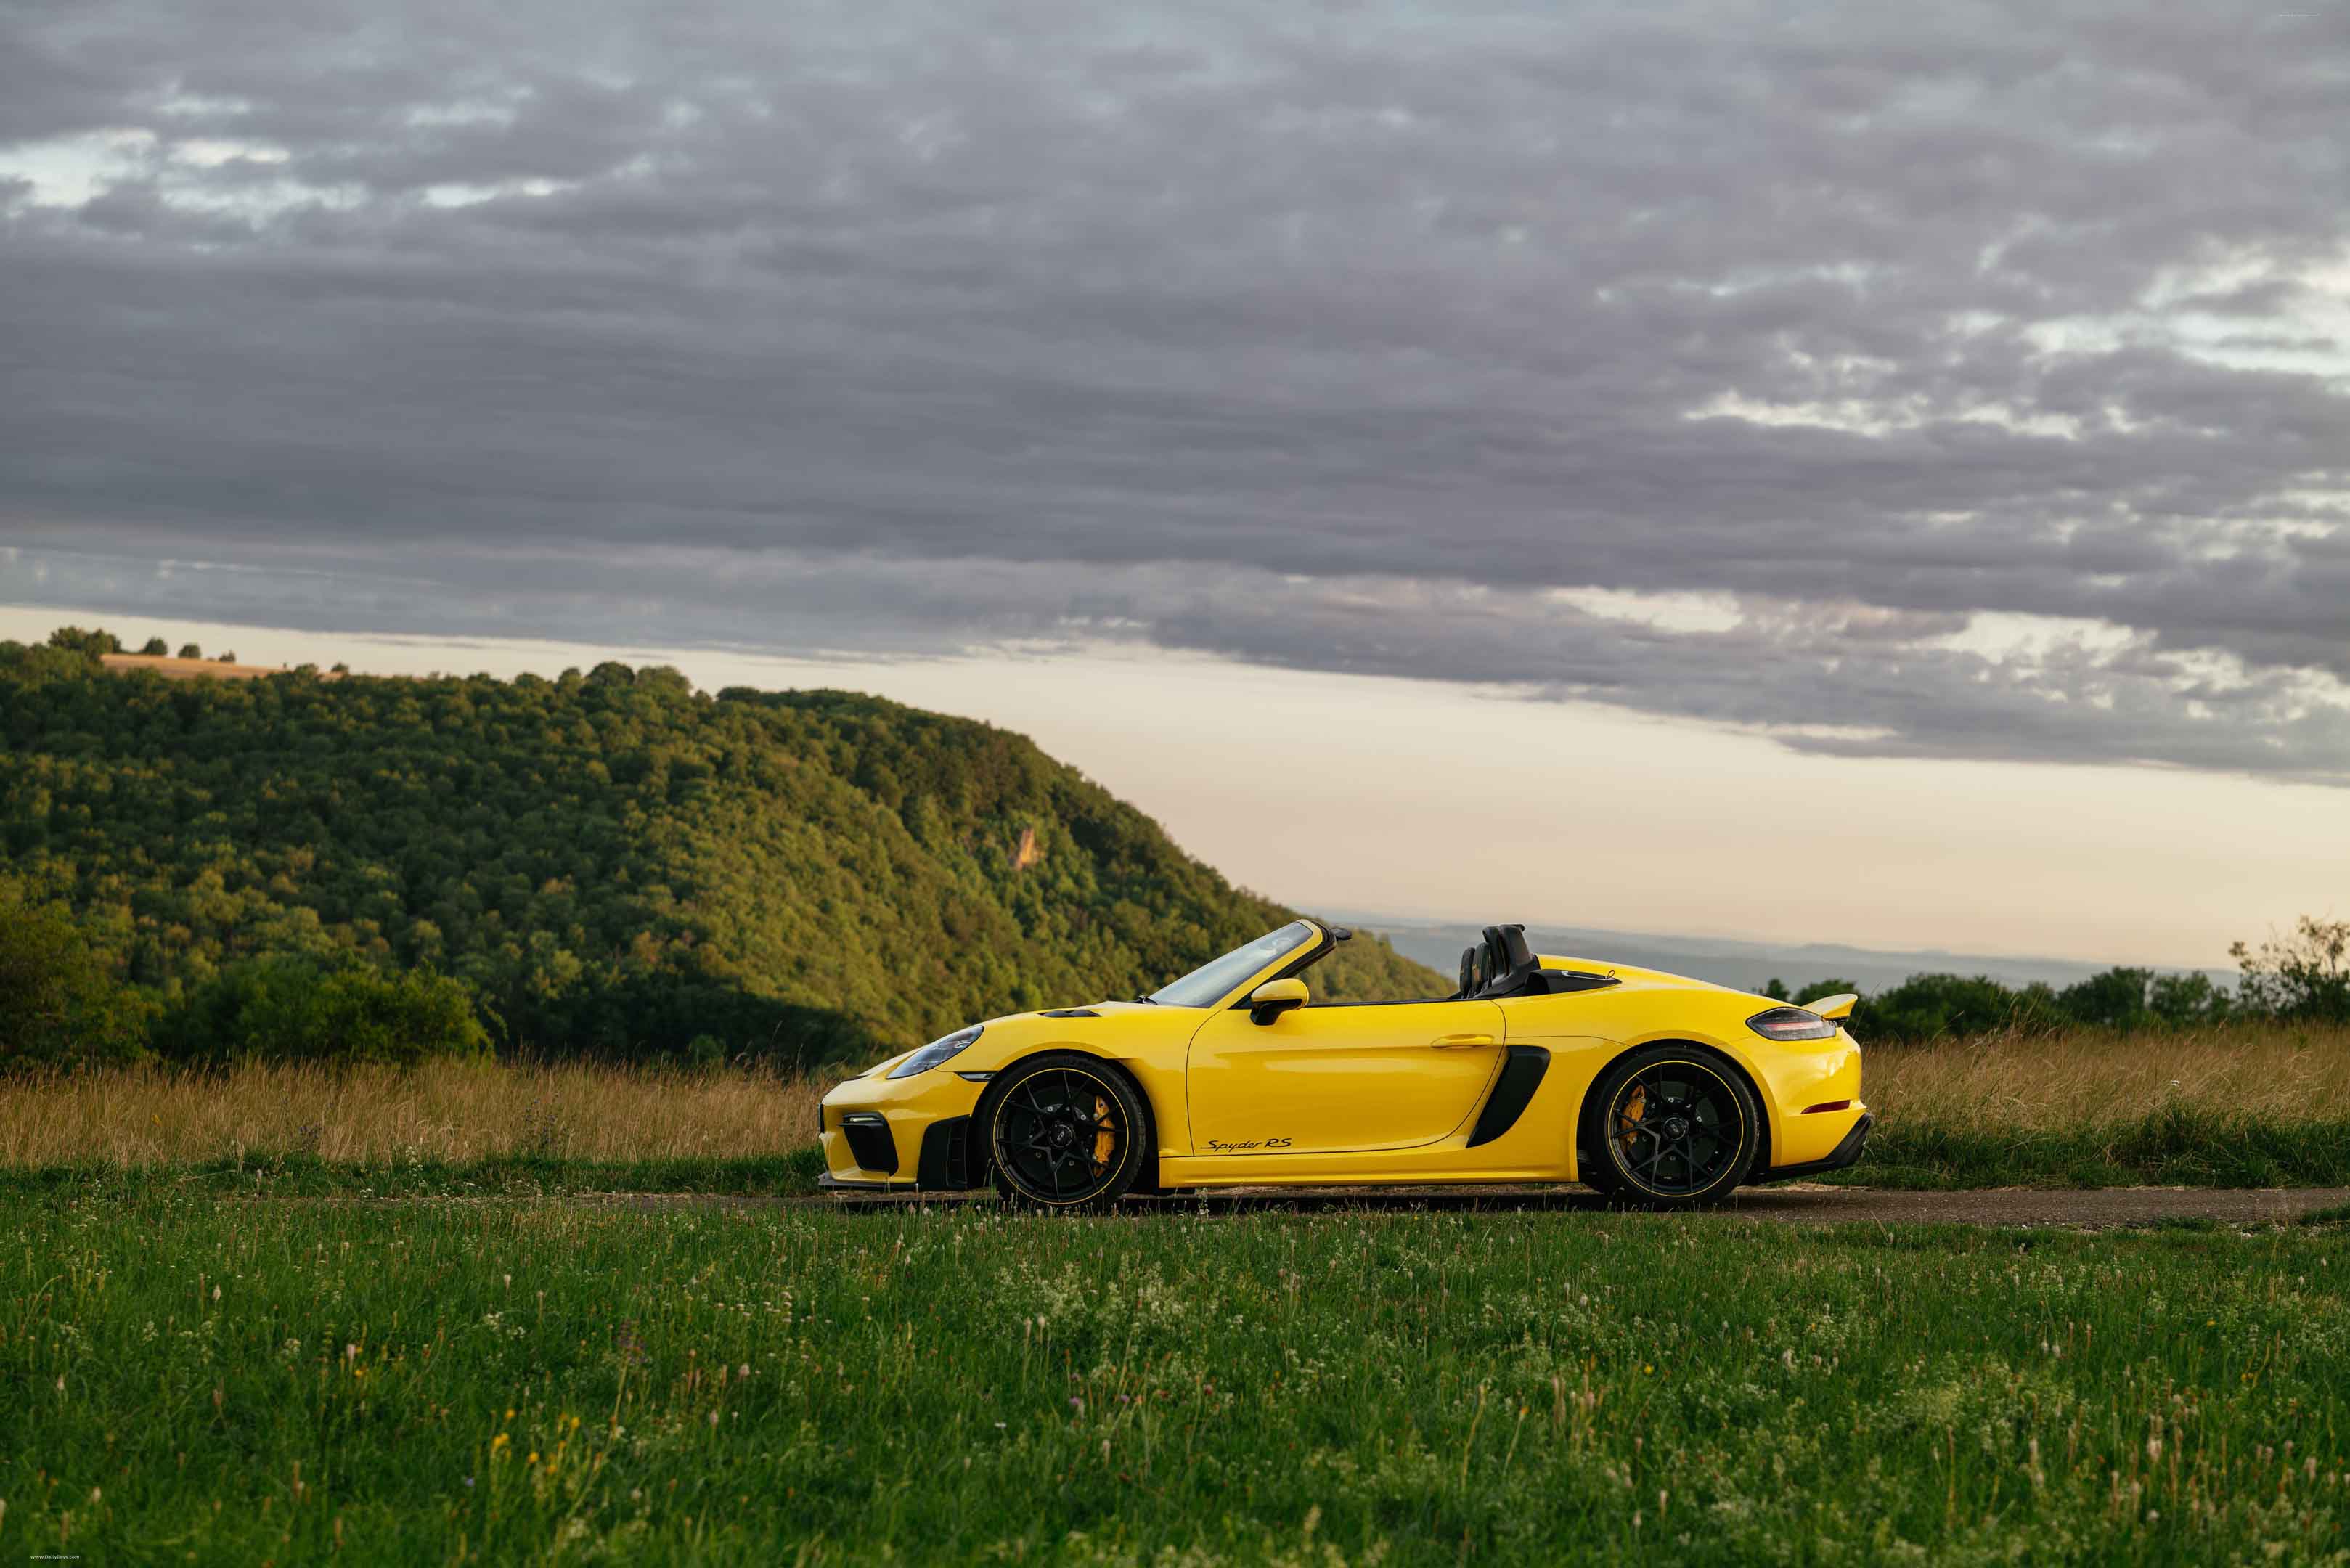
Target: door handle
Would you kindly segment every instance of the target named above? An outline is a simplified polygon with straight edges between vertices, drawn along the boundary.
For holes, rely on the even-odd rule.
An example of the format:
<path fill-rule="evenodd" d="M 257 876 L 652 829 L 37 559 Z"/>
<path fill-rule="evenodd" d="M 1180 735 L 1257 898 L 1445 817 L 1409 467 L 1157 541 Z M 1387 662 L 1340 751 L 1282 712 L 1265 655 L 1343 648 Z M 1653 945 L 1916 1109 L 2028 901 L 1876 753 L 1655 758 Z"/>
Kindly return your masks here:
<path fill-rule="evenodd" d="M 1440 1036 L 1430 1043 L 1432 1047 L 1438 1049 L 1461 1049 L 1491 1046 L 1496 1043 L 1493 1034 L 1482 1033 L 1470 1033 Z"/>

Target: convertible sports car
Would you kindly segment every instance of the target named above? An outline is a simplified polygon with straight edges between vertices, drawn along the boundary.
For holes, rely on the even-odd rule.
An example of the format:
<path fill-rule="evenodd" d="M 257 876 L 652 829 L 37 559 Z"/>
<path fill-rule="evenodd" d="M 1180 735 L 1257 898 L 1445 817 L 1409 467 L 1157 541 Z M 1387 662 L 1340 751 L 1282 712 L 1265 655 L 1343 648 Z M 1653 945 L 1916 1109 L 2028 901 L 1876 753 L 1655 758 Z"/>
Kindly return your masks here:
<path fill-rule="evenodd" d="M 1462 958 L 1459 989 L 1451 996 L 1399 1002 L 1315 1003 L 1303 975 L 1351 933 L 1315 919 L 1296 919 L 1142 998 L 1014 1015 L 968 1027 L 877 1065 L 824 1096 L 819 1125 L 828 1189 L 942 1191 L 994 1184 L 1014 1203 L 1050 1209 L 1104 1208 L 1123 1195 L 1238 1185 L 1576 1181 L 1648 1207 L 1679 1208 L 1716 1201 L 1738 1185 L 1835 1170 L 1857 1160 L 1873 1120 L 1860 1099 L 1860 1050 L 1839 1023 L 1856 999 L 1846 994 L 1797 1007 L 1660 971 L 1532 953 L 1520 925 L 1492 926 Z"/>

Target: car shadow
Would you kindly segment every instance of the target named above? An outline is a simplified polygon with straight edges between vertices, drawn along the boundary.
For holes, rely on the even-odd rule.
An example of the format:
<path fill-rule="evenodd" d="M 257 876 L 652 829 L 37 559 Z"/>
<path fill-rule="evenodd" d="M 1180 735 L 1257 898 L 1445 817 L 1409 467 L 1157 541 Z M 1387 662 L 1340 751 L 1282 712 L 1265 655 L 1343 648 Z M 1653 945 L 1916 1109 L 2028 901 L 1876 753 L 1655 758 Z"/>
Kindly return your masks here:
<path fill-rule="evenodd" d="M 1644 1212 L 1643 1208 L 1581 1187 L 1486 1187 L 1433 1188 L 1233 1188 L 1125 1197 L 1118 1202 L 1116 1213 L 1225 1214 L 1346 1210 L 1392 1212 Z M 1803 1187 L 1742 1189 L 1708 1212 L 1731 1213 L 1745 1210 L 1793 1216 L 1807 1212 L 1831 1213 L 1852 1205 L 1856 1189 Z M 995 1207 L 1003 1201 L 993 1192 L 982 1190 L 967 1193 L 837 1194 L 832 1200 L 838 1209 L 875 1212 L 922 1207 Z"/>

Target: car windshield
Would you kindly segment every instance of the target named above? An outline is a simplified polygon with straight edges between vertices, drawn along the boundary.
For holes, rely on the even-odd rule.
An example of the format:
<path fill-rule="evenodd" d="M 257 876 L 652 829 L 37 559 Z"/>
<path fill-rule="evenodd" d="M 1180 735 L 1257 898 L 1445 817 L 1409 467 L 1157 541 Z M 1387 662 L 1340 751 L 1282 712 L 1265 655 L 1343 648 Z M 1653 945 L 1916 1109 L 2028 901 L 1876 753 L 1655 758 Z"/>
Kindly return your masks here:
<path fill-rule="evenodd" d="M 1300 919 L 1266 934 L 1216 959 L 1150 994 L 1147 1000 L 1165 1006 L 1206 1007 L 1214 1005 L 1254 973 L 1310 946 L 1316 938 L 1316 929 L 1308 922 Z"/>

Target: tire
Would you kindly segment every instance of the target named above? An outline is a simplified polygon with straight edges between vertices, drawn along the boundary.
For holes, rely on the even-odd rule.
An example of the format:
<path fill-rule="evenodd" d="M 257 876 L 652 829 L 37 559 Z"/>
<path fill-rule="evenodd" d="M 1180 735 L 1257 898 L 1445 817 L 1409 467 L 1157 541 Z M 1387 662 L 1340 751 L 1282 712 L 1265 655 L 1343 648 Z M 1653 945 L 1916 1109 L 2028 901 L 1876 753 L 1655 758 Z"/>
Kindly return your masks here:
<path fill-rule="evenodd" d="M 1058 1050 L 1025 1059 L 1000 1073 L 978 1115 L 998 1191 L 1014 1207 L 1045 1211 L 1097 1212 L 1107 1210 L 1128 1191 L 1156 1184 L 1155 1136 L 1148 1101 L 1124 1069 L 1084 1053 Z"/>
<path fill-rule="evenodd" d="M 1699 1047 L 1659 1044 L 1641 1048 L 1618 1059 L 1601 1075 L 1587 1104 L 1581 1146 L 1592 1155 L 1593 1170 L 1583 1174 L 1585 1182 L 1624 1201 L 1663 1211 L 1717 1204 L 1749 1177 L 1760 1153 L 1763 1123 L 1760 1106 L 1739 1073 L 1721 1058 Z"/>

